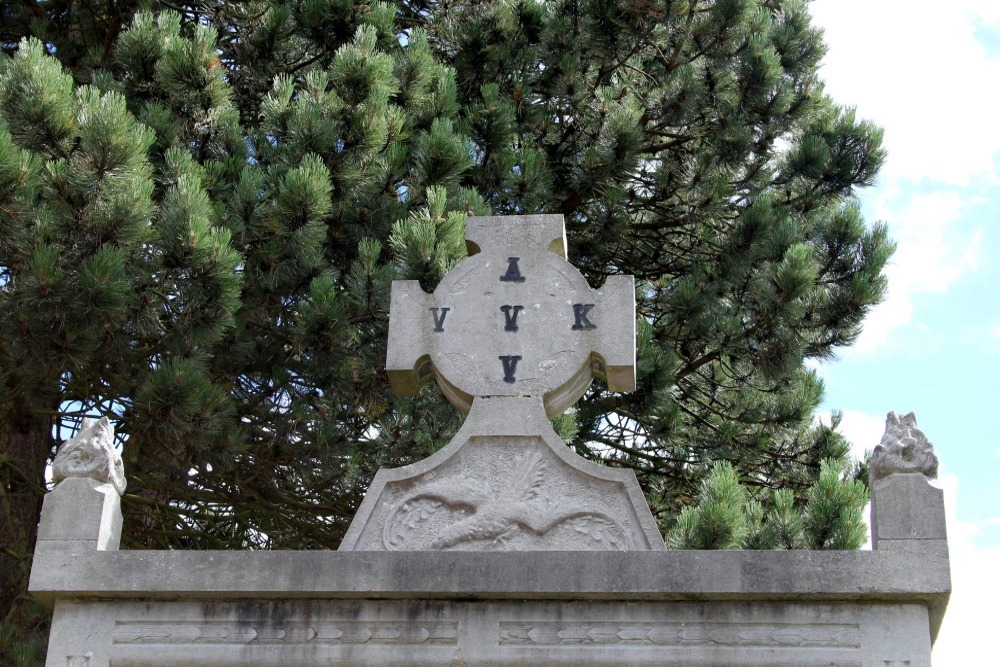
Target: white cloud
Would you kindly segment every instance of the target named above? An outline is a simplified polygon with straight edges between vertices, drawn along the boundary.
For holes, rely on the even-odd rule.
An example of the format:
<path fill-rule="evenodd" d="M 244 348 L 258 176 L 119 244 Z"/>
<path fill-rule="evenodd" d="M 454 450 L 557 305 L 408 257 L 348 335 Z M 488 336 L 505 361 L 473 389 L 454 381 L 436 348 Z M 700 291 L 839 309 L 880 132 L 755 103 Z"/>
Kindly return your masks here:
<path fill-rule="evenodd" d="M 846 356 L 869 354 L 892 344 L 900 328 L 920 323 L 914 322 L 914 298 L 923 293 L 943 293 L 961 278 L 978 267 L 981 260 L 982 228 L 977 226 L 967 230 L 959 223 L 963 210 L 970 202 L 957 189 L 934 192 L 903 192 L 898 187 L 877 192 L 873 203 L 876 219 L 890 221 L 890 230 L 898 247 L 885 272 L 888 279 L 888 293 L 885 301 L 874 309 L 865 321 L 862 333 L 855 345 L 844 352 Z"/>
<path fill-rule="evenodd" d="M 856 459 L 863 459 L 866 450 L 873 450 L 880 441 L 885 429 L 885 416 L 877 416 L 854 410 L 843 410 L 842 415 L 842 420 L 837 430 L 852 444 L 851 451 L 851 456 Z"/>
<path fill-rule="evenodd" d="M 874 220 L 886 221 L 899 248 L 886 271 L 890 286 L 886 301 L 872 311 L 856 344 L 844 356 L 870 354 L 898 341 L 901 329 L 912 326 L 910 334 L 925 343 L 913 302 L 920 294 L 941 293 L 978 266 L 982 226 L 963 218 L 971 202 L 999 180 L 1000 124 L 995 121 L 996 88 L 1000 85 L 1000 58 L 992 57 L 977 39 L 976 26 L 1000 24 L 1000 4 L 993 0 L 953 0 L 945 11 L 929 0 L 912 0 L 902 8 L 896 0 L 816 0 L 809 5 L 816 24 L 824 28 L 828 50 L 822 70 L 827 92 L 843 105 L 856 106 L 860 115 L 885 127 L 888 156 L 876 189 L 861 193 Z"/>
<path fill-rule="evenodd" d="M 1000 594 L 1000 575 L 996 566 L 1000 561 L 1000 545 L 980 546 L 974 540 L 982 530 L 981 526 L 956 519 L 956 512 L 959 501 L 959 485 L 957 476 L 942 473 L 939 486 L 944 490 L 947 516 L 953 592 L 932 656 L 935 667 L 963 667 L 970 664 L 981 664 L 984 657 L 993 654 L 992 638 L 995 632 L 995 604 Z"/>
<path fill-rule="evenodd" d="M 962 0 L 954 5 L 966 13 L 978 18 L 985 24 L 992 25 L 1000 25 L 1000 5 L 994 0 Z"/>
<path fill-rule="evenodd" d="M 856 106 L 860 115 L 883 126 L 890 157 L 882 173 L 883 182 L 901 179 L 913 181 L 928 180 L 962 187 L 980 178 L 994 179 L 996 172 L 995 158 L 1000 149 L 1000 124 L 995 122 L 996 85 L 1000 80 L 1000 59 L 992 57 L 976 37 L 976 24 L 992 23 L 1000 13 L 994 3 L 981 0 L 953 0 L 943 12 L 941 3 L 928 0 L 912 0 L 903 6 L 896 0 L 817 0 L 809 5 L 816 23 L 825 29 L 828 49 L 822 72 L 827 92 L 843 105 Z"/>

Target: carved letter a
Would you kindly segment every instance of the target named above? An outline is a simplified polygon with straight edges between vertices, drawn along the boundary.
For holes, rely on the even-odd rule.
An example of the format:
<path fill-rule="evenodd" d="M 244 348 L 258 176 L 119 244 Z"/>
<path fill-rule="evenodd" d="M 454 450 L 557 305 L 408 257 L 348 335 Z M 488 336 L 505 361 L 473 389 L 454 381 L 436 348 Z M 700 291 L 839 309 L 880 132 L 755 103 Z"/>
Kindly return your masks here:
<path fill-rule="evenodd" d="M 520 274 L 518 265 L 519 257 L 508 257 L 508 269 L 504 275 L 500 276 L 500 280 L 503 282 L 515 282 L 520 283 L 525 281 L 525 278 Z"/>

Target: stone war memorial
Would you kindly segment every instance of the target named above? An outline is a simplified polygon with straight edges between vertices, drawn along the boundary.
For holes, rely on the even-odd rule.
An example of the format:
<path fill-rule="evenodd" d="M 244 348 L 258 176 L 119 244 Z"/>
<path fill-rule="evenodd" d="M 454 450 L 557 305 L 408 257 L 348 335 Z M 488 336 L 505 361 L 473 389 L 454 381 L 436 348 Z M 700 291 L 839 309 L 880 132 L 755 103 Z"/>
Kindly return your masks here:
<path fill-rule="evenodd" d="M 889 414 L 886 433 L 871 462 L 872 551 L 667 551 L 633 473 L 591 463 L 573 453 L 554 432 L 548 418 L 567 410 L 599 376 L 613 392 L 635 389 L 635 293 L 632 277 L 613 277 L 595 291 L 568 261 L 561 215 L 469 218 L 467 226 L 469 257 L 448 274 L 431 295 L 409 280 L 393 284 L 386 371 L 396 393 L 413 394 L 431 379 L 467 419 L 450 443 L 422 462 L 378 472 L 338 551 L 120 551 L 120 496 L 127 484 L 108 421 L 90 422 L 61 447 L 53 467 L 55 486 L 45 499 L 29 589 L 53 613 L 47 667 L 263 666 L 457 666 L 656 665 L 684 667 L 926 667 L 951 589 L 942 493 L 926 480 L 936 474 L 937 459 L 912 415 Z"/>

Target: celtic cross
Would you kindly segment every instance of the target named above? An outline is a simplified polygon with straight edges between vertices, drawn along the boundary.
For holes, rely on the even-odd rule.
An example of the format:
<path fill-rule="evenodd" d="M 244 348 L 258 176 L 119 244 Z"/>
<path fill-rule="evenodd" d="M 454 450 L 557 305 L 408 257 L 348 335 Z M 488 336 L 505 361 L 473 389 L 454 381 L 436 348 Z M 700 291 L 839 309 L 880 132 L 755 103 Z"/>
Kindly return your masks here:
<path fill-rule="evenodd" d="M 605 380 L 611 390 L 627 391 L 635 389 L 635 308 L 634 279 L 630 276 L 610 276 L 600 290 L 592 289 L 579 271 L 566 261 L 566 243 L 562 215 L 535 215 L 503 217 L 469 217 L 465 236 L 470 256 L 444 277 L 432 295 L 424 292 L 417 281 L 394 281 L 392 288 L 386 370 L 394 390 L 401 395 L 415 395 L 423 383 L 434 378 L 450 402 L 467 413 L 476 397 L 542 397 L 548 415 L 559 414 L 579 399 L 597 375 Z"/>

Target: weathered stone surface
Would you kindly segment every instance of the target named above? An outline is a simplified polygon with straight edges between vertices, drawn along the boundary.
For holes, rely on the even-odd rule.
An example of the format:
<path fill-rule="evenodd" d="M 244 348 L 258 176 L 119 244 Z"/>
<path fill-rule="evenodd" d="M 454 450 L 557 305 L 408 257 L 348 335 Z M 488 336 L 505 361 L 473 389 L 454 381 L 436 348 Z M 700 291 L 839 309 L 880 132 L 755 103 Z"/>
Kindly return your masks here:
<path fill-rule="evenodd" d="M 897 473 L 920 473 L 930 478 L 937 478 L 938 460 L 929 441 L 917 425 L 915 416 L 912 412 L 901 417 L 890 411 L 887 416 L 885 432 L 879 445 L 875 448 L 870 463 L 870 477 L 872 482 Z"/>
<path fill-rule="evenodd" d="M 939 541 L 944 545 L 947 539 L 945 513 L 942 490 L 931 486 L 924 475 L 919 473 L 898 473 L 875 481 L 872 487 L 871 522 L 873 549 L 885 549 L 889 541 Z"/>
<path fill-rule="evenodd" d="M 567 551 L 664 549 L 663 542 L 632 472 L 595 465 L 571 452 L 551 429 L 538 398 L 478 398 L 463 428 L 447 446 L 428 459 L 403 468 L 379 471 L 340 548 L 348 550 L 429 550 Z"/>
<path fill-rule="evenodd" d="M 46 667 L 110 667 L 112 642 L 115 620 L 114 614 L 107 613 L 109 607 L 105 605 L 94 605 L 68 600 L 61 600 L 54 607 L 46 663 Z"/>
<path fill-rule="evenodd" d="M 298 598 L 360 599 L 663 600 L 770 600 L 809 601 L 932 602 L 931 607 L 939 610 L 951 590 L 947 561 L 926 553 L 863 551 L 746 551 L 517 552 L 209 551 L 81 551 L 47 550 L 37 554 L 29 590 L 49 608 L 56 599 L 265 599 Z"/>
<path fill-rule="evenodd" d="M 74 551 L 51 549 L 37 552 L 30 589 L 50 609 L 55 602 L 49 666 L 65 667 L 65 656 L 92 656 L 88 667 L 155 665 L 163 667 L 233 665 L 545 665 L 584 664 L 839 666 L 885 667 L 884 660 L 925 666 L 950 590 L 947 562 L 934 553 L 884 551 L 806 552 L 418 552 L 286 552 Z"/>
<path fill-rule="evenodd" d="M 106 550 L 113 550 L 119 547 L 122 522 L 119 493 L 112 485 L 88 478 L 69 478 L 61 482 L 44 498 L 37 539 L 38 548 L 68 548 Z"/>
<path fill-rule="evenodd" d="M 432 295 L 424 293 L 416 281 L 397 281 L 393 283 L 386 369 L 395 392 L 405 395 L 416 394 L 421 384 L 434 377 L 445 396 L 458 408 L 468 413 L 475 396 L 542 396 L 549 416 L 559 414 L 578 400 L 596 375 L 605 379 L 612 390 L 627 391 L 635 388 L 635 308 L 634 281 L 631 276 L 610 277 L 601 290 L 593 290 L 575 267 L 565 261 L 565 242 L 561 216 L 518 216 L 512 217 L 468 218 L 467 237 L 471 256 L 445 276 Z"/>
<path fill-rule="evenodd" d="M 557 603 L 541 601 L 298 601 L 140 603 L 136 602 L 62 603 L 56 610 L 54 625 L 78 626 L 83 618 L 105 631 L 92 638 L 74 637 L 58 646 L 60 656 L 91 656 L 87 667 L 103 667 L 110 664 L 149 667 L 181 665 L 310 667 L 316 665 L 434 665 L 606 665 L 615 663 L 709 667 L 738 664 L 774 667 L 846 666 L 881 667 L 892 664 L 929 667 L 929 641 L 900 641 L 900 637 L 925 634 L 926 608 L 913 604 L 801 603 L 628 602 L 610 601 Z M 49 667 L 63 667 L 68 663 L 52 660 Z"/>
<path fill-rule="evenodd" d="M 631 277 L 610 278 L 601 291 L 592 290 L 580 273 L 567 262 L 562 216 L 538 216 L 468 218 L 466 234 L 470 257 L 446 275 L 432 295 L 425 294 L 416 281 L 393 282 L 386 369 L 396 392 L 410 395 L 432 376 L 451 403 L 471 414 L 453 441 L 432 457 L 397 471 L 380 469 L 340 548 L 351 550 L 587 550 L 631 550 L 664 549 L 664 544 L 632 472 L 597 466 L 568 451 L 545 417 L 561 413 L 585 392 L 595 375 L 604 378 L 612 390 L 632 390 L 635 386 L 635 285 Z"/>
<path fill-rule="evenodd" d="M 57 484 L 68 478 L 88 478 L 112 485 L 120 496 L 125 491 L 126 483 L 121 457 L 114 446 L 114 429 L 106 417 L 96 422 L 84 418 L 79 432 L 60 446 L 52 467 L 53 481 Z"/>
<path fill-rule="evenodd" d="M 914 413 L 900 417 L 891 412 L 887 416 L 885 434 L 872 456 L 870 468 L 872 547 L 879 551 L 903 551 L 918 552 L 932 557 L 939 563 L 939 567 L 948 568 L 948 553 L 943 492 L 927 482 L 937 474 L 938 460 L 929 441 L 917 427 Z"/>

